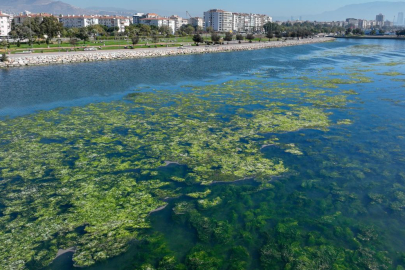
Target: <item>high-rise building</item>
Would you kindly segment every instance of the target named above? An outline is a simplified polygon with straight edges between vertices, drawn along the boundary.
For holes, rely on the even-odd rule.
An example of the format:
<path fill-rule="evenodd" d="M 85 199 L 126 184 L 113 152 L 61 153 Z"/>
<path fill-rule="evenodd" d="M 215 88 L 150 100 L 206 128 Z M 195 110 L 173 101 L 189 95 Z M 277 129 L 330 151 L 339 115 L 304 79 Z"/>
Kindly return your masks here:
<path fill-rule="evenodd" d="M 236 32 L 244 32 L 249 33 L 253 32 L 255 33 L 259 32 L 263 32 L 264 30 L 263 26 L 268 22 L 272 22 L 272 18 L 268 16 L 259 14 L 236 13 L 233 13 L 233 23 L 232 30 Z"/>
<path fill-rule="evenodd" d="M 382 26 L 384 25 L 385 17 L 384 15 L 380 13 L 379 15 L 376 15 L 376 21 L 378 26 Z"/>
<path fill-rule="evenodd" d="M 403 12 L 399 12 L 398 15 L 397 21 L 397 25 L 403 25 L 404 23 L 404 14 Z"/>
<path fill-rule="evenodd" d="M 213 9 L 206 12 L 204 12 L 204 26 L 205 28 L 210 27 L 212 27 L 214 31 L 223 32 L 228 32 L 232 31 L 233 17 L 233 16 L 232 12 L 228 12 L 223 10 L 215 9 Z"/>

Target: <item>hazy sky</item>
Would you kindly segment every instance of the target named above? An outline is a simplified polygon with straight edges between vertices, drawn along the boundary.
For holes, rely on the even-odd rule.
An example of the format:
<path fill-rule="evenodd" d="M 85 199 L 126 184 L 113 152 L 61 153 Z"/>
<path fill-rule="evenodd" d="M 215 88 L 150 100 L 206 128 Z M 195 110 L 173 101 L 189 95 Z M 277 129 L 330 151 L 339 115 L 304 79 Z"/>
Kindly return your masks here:
<path fill-rule="evenodd" d="M 274 16 L 292 16 L 319 14 L 325 11 L 333 10 L 349 4 L 354 4 L 370 2 L 374 0 L 342 0 L 338 1 L 316 0 L 255 0 L 251 1 L 247 0 L 205 0 L 201 1 L 179 0 L 146 0 L 142 1 L 124 0 L 64 0 L 63 2 L 69 3 L 75 6 L 83 8 L 94 6 L 101 7 L 117 7 L 135 10 L 141 12 L 154 12 L 165 15 L 177 14 L 181 16 L 186 16 L 185 12 L 189 11 L 192 16 L 202 16 L 202 12 L 212 8 L 218 8 L 236 12 L 241 12 L 262 13 Z"/>

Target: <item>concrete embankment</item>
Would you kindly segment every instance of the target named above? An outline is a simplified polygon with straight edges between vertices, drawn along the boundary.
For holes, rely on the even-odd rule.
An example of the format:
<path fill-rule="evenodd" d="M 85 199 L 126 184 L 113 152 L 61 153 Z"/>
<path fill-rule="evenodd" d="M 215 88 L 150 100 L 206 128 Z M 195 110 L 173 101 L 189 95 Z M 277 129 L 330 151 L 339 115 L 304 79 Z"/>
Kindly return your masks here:
<path fill-rule="evenodd" d="M 248 43 L 210 46 L 200 45 L 201 46 L 184 47 L 180 49 L 171 47 L 167 48 L 156 48 L 146 49 L 103 51 L 92 51 L 70 52 L 36 54 L 22 55 L 10 55 L 8 61 L 4 62 L 0 62 L 0 68 L 5 68 L 42 65 L 76 63 L 108 60 L 129 59 L 168 56 L 195 54 L 214 53 L 238 51 L 255 50 L 259 49 L 285 47 L 332 41 L 335 40 L 332 38 L 316 38 L 312 39 L 293 40 L 255 43 Z"/>

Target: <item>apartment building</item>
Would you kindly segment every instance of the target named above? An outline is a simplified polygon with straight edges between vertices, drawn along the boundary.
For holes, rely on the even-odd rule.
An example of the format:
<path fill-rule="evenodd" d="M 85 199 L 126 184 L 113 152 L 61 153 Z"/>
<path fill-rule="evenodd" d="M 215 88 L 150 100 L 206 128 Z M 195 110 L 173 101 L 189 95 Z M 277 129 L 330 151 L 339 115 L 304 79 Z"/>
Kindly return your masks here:
<path fill-rule="evenodd" d="M 376 15 L 376 21 L 378 26 L 382 26 L 384 25 L 385 15 L 384 15 L 380 13 L 379 15 Z"/>
<path fill-rule="evenodd" d="M 140 19 L 145 18 L 144 15 L 145 17 L 145 13 L 137 13 L 133 15 L 133 19 L 132 23 L 135 24 L 140 24 Z"/>
<path fill-rule="evenodd" d="M 160 16 L 158 14 L 154 13 L 135 13 L 137 14 L 133 15 L 133 24 L 141 24 L 141 19 L 150 18 L 159 18 Z"/>
<path fill-rule="evenodd" d="M 193 25 L 191 26 L 197 27 L 204 28 L 204 19 L 200 17 L 193 17 L 189 19 L 188 20 L 188 24 Z"/>
<path fill-rule="evenodd" d="M 234 13 L 226 12 L 222 10 L 211 10 L 204 13 L 204 19 L 205 27 L 213 27 L 214 31 L 227 32 L 233 31 L 236 32 L 255 33 L 264 31 L 263 26 L 267 23 L 272 21 L 272 17 L 265 15 L 260 14 L 244 13 Z"/>
<path fill-rule="evenodd" d="M 173 20 L 169 18 L 159 17 L 150 17 L 146 18 L 140 19 L 140 24 L 146 24 L 144 25 L 154 26 L 158 27 L 167 26 L 171 29 L 173 34 L 175 33 L 176 26 L 176 22 Z"/>
<path fill-rule="evenodd" d="M 0 37 L 4 37 L 8 36 L 11 31 L 11 24 L 12 16 L 8 14 L 2 13 L 2 11 L 0 11 Z"/>
<path fill-rule="evenodd" d="M 44 17 L 49 17 L 53 16 L 52 14 L 44 13 L 40 13 L 36 14 L 28 12 L 25 12 L 18 15 L 14 16 L 13 21 L 16 26 L 19 25 L 21 25 L 26 21 L 31 18 L 38 18 L 40 23 L 41 22 L 42 22 Z"/>
<path fill-rule="evenodd" d="M 352 25 L 356 27 L 358 26 L 359 22 L 359 20 L 354 18 L 347 18 L 346 21 L 348 24 L 348 25 Z"/>
<path fill-rule="evenodd" d="M 174 31 L 177 32 L 180 28 L 183 25 L 188 23 L 187 21 L 185 24 L 183 18 L 177 15 L 173 15 L 168 18 L 172 20 L 173 20 L 175 24 L 175 26 Z"/>
<path fill-rule="evenodd" d="M 367 29 L 371 26 L 370 25 L 368 21 L 363 19 L 359 19 L 358 22 L 358 28 L 363 29 Z"/>
<path fill-rule="evenodd" d="M 263 27 L 266 23 L 271 22 L 272 22 L 272 18 L 266 15 L 255 14 L 237 13 L 233 13 L 233 31 L 240 32 L 252 33 L 257 32 L 262 32 L 264 31 Z"/>
<path fill-rule="evenodd" d="M 93 25 L 103 25 L 107 27 L 118 27 L 118 32 L 125 32 L 125 27 L 130 25 L 130 20 L 128 17 L 110 16 L 103 16 L 71 15 L 67 15 L 65 16 L 59 16 L 59 20 L 63 25 L 64 27 L 69 28 L 78 28 L 85 27 Z"/>
<path fill-rule="evenodd" d="M 231 32 L 233 29 L 233 17 L 232 12 L 228 12 L 223 10 L 217 9 L 213 9 L 206 12 L 204 12 L 204 26 L 205 30 L 208 27 L 212 27 L 214 31 L 223 32 Z"/>
<path fill-rule="evenodd" d="M 58 21 L 62 23 L 64 27 L 69 28 L 80 28 L 99 24 L 99 18 L 95 16 L 79 15 L 68 15 L 64 16 L 60 16 Z"/>
<path fill-rule="evenodd" d="M 125 32 L 125 27 L 126 27 L 130 25 L 130 20 L 128 17 L 116 16 L 99 16 L 98 19 L 98 24 L 108 27 L 118 27 L 118 32 Z"/>

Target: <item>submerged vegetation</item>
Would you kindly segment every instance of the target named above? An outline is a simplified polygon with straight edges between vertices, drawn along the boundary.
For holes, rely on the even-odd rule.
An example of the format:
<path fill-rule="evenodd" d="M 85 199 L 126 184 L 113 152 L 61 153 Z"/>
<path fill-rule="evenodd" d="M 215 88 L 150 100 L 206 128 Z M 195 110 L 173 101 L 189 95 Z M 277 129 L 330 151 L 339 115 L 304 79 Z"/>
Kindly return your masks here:
<path fill-rule="evenodd" d="M 44 269 L 54 260 L 59 249 L 75 248 L 73 260 L 76 267 L 94 267 L 110 258 L 119 260 L 121 253 L 131 253 L 133 263 L 121 267 L 128 269 L 228 269 L 232 270 L 253 269 L 405 269 L 405 246 L 382 227 L 396 228 L 401 239 L 403 230 L 398 228 L 402 223 L 405 211 L 405 173 L 396 167 L 397 162 L 405 162 L 402 146 L 387 139 L 403 140 L 403 126 L 391 124 L 395 132 L 380 138 L 386 127 L 367 127 L 355 117 L 352 108 L 360 109 L 362 88 L 375 80 L 364 73 L 375 70 L 357 65 L 331 73 L 332 67 L 311 74 L 303 72 L 292 78 L 271 79 L 271 70 L 253 76 L 257 79 L 236 79 L 213 84 L 185 85 L 181 87 L 137 88 L 120 101 L 90 104 L 82 107 L 60 108 L 0 121 L 0 243 L 0 269 Z M 355 46 L 345 53 L 366 53 L 379 51 L 379 46 Z M 350 142 L 352 126 L 359 130 L 361 145 Z M 161 217 L 170 219 L 170 226 L 162 225 Z M 398 65 L 391 62 L 384 64 L 388 69 Z M 390 83 L 402 83 L 399 79 L 391 79 Z"/>
<path fill-rule="evenodd" d="M 189 185 L 201 184 L 206 185 L 216 181 L 233 181 L 244 178 L 255 178 L 265 181 L 288 171 L 283 160 L 265 158 L 261 150 L 262 145 L 277 144 L 275 136 L 270 141 L 266 135 L 309 129 L 327 130 L 331 123 L 325 108 L 345 106 L 348 100 L 342 93 L 257 80 L 227 81 L 221 85 L 185 86 L 183 91 L 175 92 L 159 90 L 140 89 L 129 95 L 121 102 L 91 104 L 87 106 L 52 110 L 0 122 L 1 209 L 3 214 L 0 218 L 1 242 L 9 244 L 0 248 L 3 267 L 9 269 L 22 269 L 30 265 L 45 266 L 51 262 L 60 248 L 76 247 L 74 259 L 76 266 L 88 266 L 125 251 L 130 241 L 138 238 L 139 230 L 150 227 L 147 218 L 149 213 L 165 204 L 161 199 L 168 197 L 177 197 L 183 194 L 181 186 L 177 188 L 175 183 Z M 163 181 L 158 169 L 168 161 L 186 165 L 189 170 L 185 178 L 173 176 Z M 210 193 L 208 189 L 201 193 L 188 193 L 187 197 L 198 198 L 198 208 L 205 209 L 220 205 L 222 198 L 205 199 Z M 300 150 L 293 144 L 286 147 L 286 152 L 302 156 Z M 306 84 L 327 85 L 340 82 L 326 81 L 321 83 L 311 81 Z"/>

